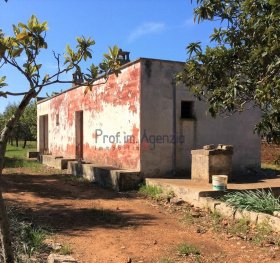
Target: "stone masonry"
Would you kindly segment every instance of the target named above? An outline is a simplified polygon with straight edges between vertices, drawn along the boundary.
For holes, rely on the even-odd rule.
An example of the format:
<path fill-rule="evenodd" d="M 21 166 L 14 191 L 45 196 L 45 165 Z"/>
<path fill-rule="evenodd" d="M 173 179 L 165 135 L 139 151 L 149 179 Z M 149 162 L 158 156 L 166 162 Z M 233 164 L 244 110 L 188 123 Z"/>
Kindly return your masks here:
<path fill-rule="evenodd" d="M 204 149 L 193 150 L 191 151 L 192 157 L 191 175 L 191 179 L 199 182 L 212 183 L 212 175 L 227 175 L 230 181 L 232 174 L 231 175 L 232 160 L 233 150 L 233 146 L 229 145 L 224 145 L 220 144 L 216 147 L 213 145 L 207 145 L 202 148 Z"/>

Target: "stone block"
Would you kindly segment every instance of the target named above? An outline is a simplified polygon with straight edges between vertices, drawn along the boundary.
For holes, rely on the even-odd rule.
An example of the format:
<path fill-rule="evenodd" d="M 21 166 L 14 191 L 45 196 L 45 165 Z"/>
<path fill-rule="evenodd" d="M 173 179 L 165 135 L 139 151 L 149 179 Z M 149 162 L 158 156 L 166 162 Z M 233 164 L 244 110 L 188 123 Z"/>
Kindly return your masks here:
<path fill-rule="evenodd" d="M 140 172 L 134 171 L 125 170 L 121 170 L 114 168 L 110 167 L 104 168 L 106 167 L 95 167 L 93 168 L 94 172 L 94 175 L 96 183 L 104 187 L 113 189 L 117 191 L 125 191 L 130 190 L 137 189 L 139 184 L 143 181 L 143 178 Z"/>
<path fill-rule="evenodd" d="M 227 205 L 226 203 L 222 202 L 221 203 L 216 205 L 215 208 L 215 210 L 221 214 L 223 216 L 227 218 L 233 219 L 234 217 L 235 212 L 234 208 L 231 208 L 233 207 Z"/>
<path fill-rule="evenodd" d="M 233 147 L 230 145 L 220 145 L 219 148 L 215 148 L 211 145 L 203 146 L 203 149 L 193 150 L 191 152 L 192 156 L 191 179 L 199 182 L 210 183 L 212 182 L 212 175 L 228 175 L 230 181 L 231 177 L 231 169 L 232 163 Z"/>

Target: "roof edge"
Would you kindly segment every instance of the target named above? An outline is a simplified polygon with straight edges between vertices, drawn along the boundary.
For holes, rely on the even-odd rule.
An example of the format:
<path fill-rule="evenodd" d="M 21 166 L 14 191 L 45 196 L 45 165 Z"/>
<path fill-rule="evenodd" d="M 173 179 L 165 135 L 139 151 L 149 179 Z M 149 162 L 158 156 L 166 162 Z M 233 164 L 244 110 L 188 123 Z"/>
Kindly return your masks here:
<path fill-rule="evenodd" d="M 127 67 L 132 66 L 132 65 L 144 60 L 148 60 L 160 62 L 173 63 L 185 64 L 185 62 L 179 61 L 170 60 L 151 58 L 140 57 L 136 59 L 123 65 L 119 68 L 121 70 Z M 87 85 L 76 85 L 61 92 L 51 97 L 46 98 L 36 102 L 38 103 L 36 104 L 40 104 L 63 94 L 70 91 L 84 86 L 84 87 Z M 94 82 L 99 80 L 103 78 L 104 78 L 105 75 L 99 75 L 94 81 Z M 115 73 L 111 73 L 110 75 L 114 74 Z"/>

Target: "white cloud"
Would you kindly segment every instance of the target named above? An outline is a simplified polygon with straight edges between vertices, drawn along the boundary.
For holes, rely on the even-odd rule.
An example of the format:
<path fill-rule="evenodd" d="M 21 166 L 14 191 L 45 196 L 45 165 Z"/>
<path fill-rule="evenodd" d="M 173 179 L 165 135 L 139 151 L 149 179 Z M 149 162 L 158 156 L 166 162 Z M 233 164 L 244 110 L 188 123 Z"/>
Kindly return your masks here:
<path fill-rule="evenodd" d="M 187 19 L 186 19 L 183 24 L 183 27 L 191 27 L 196 25 L 195 21 L 194 23 L 194 18 L 192 17 Z"/>
<path fill-rule="evenodd" d="M 166 25 L 164 23 L 148 22 L 146 23 L 145 23 L 136 28 L 129 36 L 128 39 L 129 42 L 133 42 L 137 39 L 142 37 L 143 36 L 148 34 L 157 33 L 162 31 L 166 29 Z"/>

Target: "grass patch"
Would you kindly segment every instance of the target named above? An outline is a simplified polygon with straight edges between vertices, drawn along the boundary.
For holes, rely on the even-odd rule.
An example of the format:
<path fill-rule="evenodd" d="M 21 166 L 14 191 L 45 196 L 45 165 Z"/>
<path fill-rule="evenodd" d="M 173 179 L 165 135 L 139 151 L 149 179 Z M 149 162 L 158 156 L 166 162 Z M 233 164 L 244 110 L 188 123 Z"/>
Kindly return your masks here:
<path fill-rule="evenodd" d="M 72 252 L 72 250 L 69 244 L 64 244 L 66 245 L 63 245 L 59 251 L 59 254 L 64 255 L 70 255 Z"/>
<path fill-rule="evenodd" d="M 182 221 L 183 223 L 190 224 L 194 224 L 195 222 L 195 220 L 191 212 L 192 211 L 186 211 L 183 216 Z"/>
<path fill-rule="evenodd" d="M 19 142 L 19 147 L 14 146 L 10 145 L 7 145 L 7 150 L 6 150 L 4 167 L 7 168 L 23 168 L 21 167 L 29 168 L 33 170 L 40 170 L 41 167 L 42 169 L 42 165 L 35 160 L 30 160 L 26 158 L 28 150 L 29 151 L 36 151 L 36 142 L 28 142 L 25 149 L 22 148 L 22 146 L 23 142 Z"/>
<path fill-rule="evenodd" d="M 214 212 L 210 212 L 210 217 L 212 221 L 212 224 L 211 222 L 214 231 L 219 232 L 222 230 L 221 219 L 222 221 L 222 216 L 219 212 L 215 210 Z"/>
<path fill-rule="evenodd" d="M 152 198 L 153 199 L 159 199 L 163 193 L 163 192 L 162 188 L 158 187 L 159 186 L 142 185 L 141 187 L 140 185 L 139 192 L 144 195 Z"/>
<path fill-rule="evenodd" d="M 255 230 L 256 232 L 252 239 L 253 243 L 260 245 L 261 244 L 264 242 L 269 239 L 269 238 L 273 232 L 272 227 L 270 226 L 268 222 L 265 221 L 257 225 Z"/>
<path fill-rule="evenodd" d="M 22 167 L 34 169 L 36 170 L 41 168 L 42 166 L 43 165 L 34 160 L 23 159 L 11 158 L 7 158 L 6 156 L 4 167 L 7 168 L 20 168 Z"/>
<path fill-rule="evenodd" d="M 273 214 L 274 211 L 280 211 L 280 200 L 274 196 L 271 190 L 267 191 L 266 192 L 263 188 L 262 190 L 257 190 L 255 191 L 249 190 L 237 192 L 226 194 L 226 195 L 222 197 L 222 202 L 223 201 L 232 206 L 238 209 L 242 210 L 244 209 L 257 212 L 261 212 L 269 214 Z"/>
<path fill-rule="evenodd" d="M 202 254 L 201 253 L 200 250 L 193 245 L 185 243 L 182 243 L 178 245 L 177 250 L 178 254 L 181 256 L 198 255 Z"/>
<path fill-rule="evenodd" d="M 23 143 L 21 140 L 19 143 L 19 147 L 13 146 L 9 144 L 7 146 L 5 157 L 14 158 L 18 158 L 16 159 L 22 158 L 26 158 L 26 156 L 28 151 L 36 151 L 36 147 L 37 143 L 38 142 L 34 141 L 27 142 L 26 148 L 22 148 L 23 144 Z"/>
<path fill-rule="evenodd" d="M 28 262 L 25 258 L 30 258 L 35 255 L 46 250 L 45 246 L 44 241 L 50 234 L 50 232 L 46 230 L 36 226 L 33 224 L 24 220 L 23 221 L 23 216 L 17 209 L 13 207 L 9 207 L 7 211 L 10 220 L 10 224 L 13 241 L 12 245 L 14 250 L 15 258 L 15 263 Z"/>
<path fill-rule="evenodd" d="M 233 225 L 228 228 L 228 232 L 231 234 L 238 235 L 246 235 L 250 230 L 249 220 L 245 218 L 243 218 L 238 220 L 237 220 Z"/>

